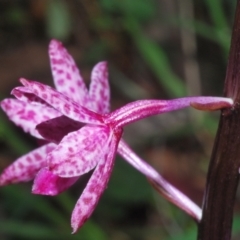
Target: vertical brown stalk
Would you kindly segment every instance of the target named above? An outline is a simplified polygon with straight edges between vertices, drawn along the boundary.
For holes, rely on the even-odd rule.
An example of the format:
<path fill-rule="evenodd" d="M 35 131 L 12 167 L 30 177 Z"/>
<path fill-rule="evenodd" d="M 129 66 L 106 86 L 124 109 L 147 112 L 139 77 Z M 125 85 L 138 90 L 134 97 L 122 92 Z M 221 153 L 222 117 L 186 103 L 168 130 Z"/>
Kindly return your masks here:
<path fill-rule="evenodd" d="M 233 212 L 236 192 L 239 179 L 239 175 L 238 171 L 240 164 L 240 1 L 238 0 L 233 29 L 231 46 L 230 51 L 225 82 L 224 92 L 224 96 L 232 98 L 235 104 L 232 110 L 223 110 L 221 116 L 217 134 L 209 167 L 203 205 L 203 216 L 199 225 L 198 240 L 230 240 L 233 217 Z"/>

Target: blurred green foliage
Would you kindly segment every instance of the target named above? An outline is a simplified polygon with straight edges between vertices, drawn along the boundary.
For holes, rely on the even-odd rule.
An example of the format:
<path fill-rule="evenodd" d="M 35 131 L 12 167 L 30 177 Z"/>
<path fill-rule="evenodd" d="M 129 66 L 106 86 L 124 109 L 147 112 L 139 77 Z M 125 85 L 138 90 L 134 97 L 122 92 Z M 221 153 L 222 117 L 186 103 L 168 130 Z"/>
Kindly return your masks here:
<path fill-rule="evenodd" d="M 236 1 L 212 0 L 199 1 L 195 0 L 189 1 L 197 10 L 205 9 L 200 19 L 198 13 L 191 19 L 180 17 L 177 10 L 171 12 L 168 5 L 164 1 L 148 0 L 104 0 L 94 1 L 90 4 L 85 1 L 63 1 L 47 0 L 38 2 L 39 6 L 36 11 L 31 1 L 23 1 L 24 4 L 10 4 L 4 11 L 3 15 L 4 19 L 0 31 L 3 35 L 8 33 L 5 28 L 11 29 L 15 27 L 23 29 L 32 21 L 27 12 L 31 11 L 38 14 L 43 13 L 42 18 L 37 15 L 37 21 L 43 29 L 42 39 L 55 38 L 65 41 L 73 42 L 82 37 L 82 27 L 87 22 L 90 30 L 96 38 L 86 37 L 86 41 L 90 43 L 83 54 L 86 61 L 94 62 L 114 53 L 122 39 L 126 38 L 131 43 L 137 57 L 143 61 L 144 65 L 156 80 L 156 84 L 166 97 L 179 97 L 188 94 L 188 83 L 184 80 L 184 74 L 179 74 L 176 66 L 172 63 L 169 49 L 163 37 L 153 37 L 150 30 L 159 25 L 167 29 L 175 29 L 173 35 L 182 30 L 188 31 L 200 39 L 217 46 L 222 56 L 222 63 L 226 63 L 230 43 L 231 27 Z M 145 178 L 120 159 L 117 159 L 115 168 L 108 187 L 101 200 L 93 216 L 76 235 L 70 235 L 70 215 L 80 191 L 74 189 L 54 198 L 32 195 L 29 184 L 22 184 L 1 188 L 0 193 L 0 239 L 44 239 L 121 240 L 135 239 L 140 240 L 150 239 L 185 240 L 196 239 L 196 225 L 192 220 L 179 210 L 154 193 Z M 24 139 L 21 133 L 1 114 L 0 119 L 0 140 L 4 147 L 4 151 L 12 157 L 21 155 L 33 147 L 28 138 Z M 147 95 L 145 87 L 131 81 L 121 69 L 121 62 L 111 67 L 116 71 L 116 76 L 124 81 L 125 87 L 112 84 L 118 89 L 123 89 L 123 93 L 134 101 Z M 199 132 L 204 128 L 213 135 L 217 126 L 217 118 L 205 113 L 200 120 L 193 123 L 190 127 L 188 122 L 176 131 L 185 134 L 187 130 L 192 134 Z M 235 237 L 240 234 L 239 222 L 240 214 L 236 213 L 233 230 Z M 80 28 L 74 33 L 74 25 Z M 171 1 L 172 5 L 177 5 L 177 1 Z M 85 18 L 77 18 L 81 13 Z M 24 35 L 28 41 L 27 30 Z M 160 6 L 165 6 L 168 10 L 162 9 Z M 184 62 L 183 57 L 179 60 Z"/>
<path fill-rule="evenodd" d="M 67 3 L 65 1 L 57 0 L 51 0 L 48 5 L 47 7 L 46 16 L 46 20 L 47 24 L 46 25 L 46 29 L 47 33 L 50 38 L 55 38 L 64 41 L 70 35 L 71 31 L 71 18 L 70 11 L 69 11 Z"/>

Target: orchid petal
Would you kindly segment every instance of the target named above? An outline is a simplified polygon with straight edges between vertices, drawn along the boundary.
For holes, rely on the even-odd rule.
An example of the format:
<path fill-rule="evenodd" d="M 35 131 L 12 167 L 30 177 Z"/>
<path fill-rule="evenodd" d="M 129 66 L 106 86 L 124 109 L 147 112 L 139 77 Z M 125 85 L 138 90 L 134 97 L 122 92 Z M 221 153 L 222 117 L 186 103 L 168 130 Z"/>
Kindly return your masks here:
<path fill-rule="evenodd" d="M 107 63 L 105 62 L 100 62 L 93 68 L 91 76 L 91 82 L 89 90 L 89 96 L 91 100 L 91 109 L 96 112 L 103 114 L 108 113 L 110 110 L 110 90 L 108 80 L 108 74 Z"/>
<path fill-rule="evenodd" d="M 64 115 L 74 120 L 79 121 L 85 123 L 92 123 L 94 124 L 99 123 L 97 124 L 102 123 L 102 116 L 87 109 L 87 108 L 83 107 L 70 99 L 70 98 L 56 91 L 52 88 L 46 85 L 39 83 L 40 82 L 29 81 L 25 79 L 21 79 L 20 82 L 37 96 L 44 100 L 50 105 L 54 108 L 56 109 Z"/>
<path fill-rule="evenodd" d="M 57 195 L 64 191 L 74 184 L 79 178 L 79 177 L 66 178 L 62 178 L 54 174 L 46 168 L 42 168 L 37 174 L 34 180 L 34 183 L 32 189 L 32 193 L 37 194 L 46 195 L 50 195 L 52 196 Z"/>
<path fill-rule="evenodd" d="M 56 144 L 50 143 L 48 144 L 43 146 L 28 153 L 28 154 L 24 155 L 19 158 L 12 164 L 4 170 L 2 174 L 0 176 L 0 186 L 19 182 L 23 182 L 28 181 L 34 178 L 37 173 L 41 168 L 46 167 L 47 163 L 46 159 L 46 155 L 55 148 Z"/>
<path fill-rule="evenodd" d="M 82 127 L 83 125 L 82 123 L 72 120 L 64 116 L 59 116 L 61 117 L 54 118 L 47 121 L 41 123 L 36 126 L 36 128 L 43 138 L 51 142 L 58 143 L 61 141 L 64 136 L 71 132 L 76 131 Z"/>
<path fill-rule="evenodd" d="M 47 157 L 49 164 L 49 170 L 55 174 L 61 177 L 72 177 L 79 176 L 86 173 L 94 168 L 101 157 L 105 152 L 106 142 L 109 138 L 110 131 L 108 127 L 102 126 L 86 126 L 77 131 L 72 132 L 65 136 L 55 150 L 50 153 Z"/>
<path fill-rule="evenodd" d="M 39 105 L 29 104 L 25 102 L 20 101 L 16 99 L 4 99 L 1 103 L 1 107 L 6 113 L 10 119 L 12 121 L 18 126 L 20 126 L 25 132 L 29 132 L 32 136 L 39 138 L 43 138 L 42 137 L 35 128 L 37 124 L 38 124 L 51 118 L 54 118 L 60 115 L 57 111 L 51 108 L 47 107 L 43 105 Z"/>
<path fill-rule="evenodd" d="M 115 155 L 118 142 L 119 138 L 113 135 L 106 144 L 107 148 L 104 155 L 98 160 L 100 160 L 89 181 L 87 185 L 76 204 L 73 211 L 71 219 L 71 225 L 73 229 L 74 234 L 84 223 L 90 216 L 94 210 L 103 192 L 106 188 L 113 168 Z"/>
<path fill-rule="evenodd" d="M 50 107 L 50 105 L 48 104 L 42 99 L 33 94 L 28 88 L 20 86 L 15 88 L 11 91 L 11 94 L 15 96 L 18 100 L 32 104 L 37 104 L 46 106 Z"/>
<path fill-rule="evenodd" d="M 51 40 L 49 47 L 49 53 L 52 72 L 54 81 L 57 91 L 58 91 L 66 95 L 75 101 L 81 103 L 82 105 L 86 105 L 88 96 L 87 89 L 74 60 L 68 52 L 63 46 L 62 43 L 56 40 Z"/>

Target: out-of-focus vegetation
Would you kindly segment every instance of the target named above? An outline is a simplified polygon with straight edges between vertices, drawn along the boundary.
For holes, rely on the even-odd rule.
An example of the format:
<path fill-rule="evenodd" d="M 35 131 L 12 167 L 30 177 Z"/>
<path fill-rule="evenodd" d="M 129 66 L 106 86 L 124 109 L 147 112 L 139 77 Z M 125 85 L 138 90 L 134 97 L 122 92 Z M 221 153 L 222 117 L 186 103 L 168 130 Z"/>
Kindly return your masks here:
<path fill-rule="evenodd" d="M 62 40 L 76 60 L 85 79 L 89 79 L 91 69 L 98 61 L 107 60 L 109 64 L 112 95 L 112 109 L 134 100 L 146 98 L 166 99 L 189 95 L 222 95 L 227 59 L 236 0 L 183 0 L 74 0 L 70 1 L 56 0 L 21 1 L 9 0 L 0 2 L 0 93 L 1 99 L 8 97 L 11 89 L 18 84 L 18 78 L 23 77 L 40 81 L 52 85 L 50 69 L 47 53 L 47 44 L 52 37 Z M 109 185 L 92 217 L 76 235 L 70 235 L 70 215 L 83 187 L 81 183 L 57 197 L 31 195 L 31 183 L 0 188 L 0 239 L 71 239 L 94 240 L 153 240 L 157 239 L 176 240 L 196 239 L 196 224 L 188 216 L 167 202 L 153 190 L 144 177 L 117 156 L 115 167 Z M 218 114 L 202 113 L 189 109 L 147 119 L 126 128 L 124 137 L 140 155 L 154 166 L 172 183 L 201 205 L 207 168 L 218 120 Z M 22 154 L 37 146 L 37 142 L 15 126 L 1 112 L 0 119 L 0 166 L 1 170 Z M 233 232 L 237 240 L 240 234 L 239 193 L 236 202 L 236 211 Z"/>

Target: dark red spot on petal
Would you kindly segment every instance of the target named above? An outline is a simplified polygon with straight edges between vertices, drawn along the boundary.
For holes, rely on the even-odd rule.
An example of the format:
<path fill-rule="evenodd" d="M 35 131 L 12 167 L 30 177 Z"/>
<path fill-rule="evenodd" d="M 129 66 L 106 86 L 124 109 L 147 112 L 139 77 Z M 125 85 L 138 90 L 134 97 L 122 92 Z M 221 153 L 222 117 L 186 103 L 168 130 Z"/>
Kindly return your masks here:
<path fill-rule="evenodd" d="M 84 199 L 83 197 L 83 202 L 85 205 L 89 205 L 90 202 L 91 204 L 92 198 L 93 197 L 85 197 Z"/>
<path fill-rule="evenodd" d="M 73 148 L 71 147 L 69 147 L 68 150 L 69 152 L 73 152 Z"/>
<path fill-rule="evenodd" d="M 24 165 L 20 162 L 19 161 L 18 166 L 21 170 L 22 169 L 24 168 Z"/>
<path fill-rule="evenodd" d="M 95 185 L 91 185 L 89 188 L 89 192 L 91 193 L 95 192 L 96 185 L 95 187 Z"/>
<path fill-rule="evenodd" d="M 41 161 L 42 160 L 42 156 L 40 154 L 36 153 L 35 155 L 34 153 L 34 156 L 36 160 L 37 161 Z"/>

